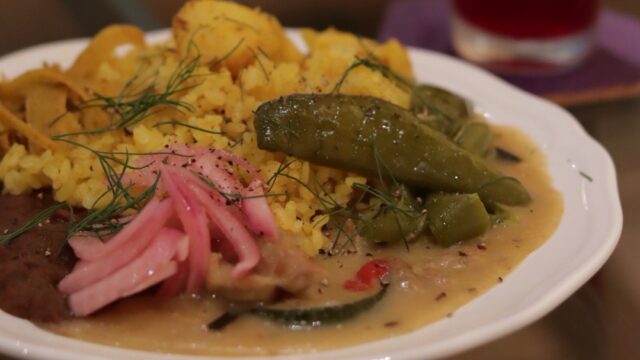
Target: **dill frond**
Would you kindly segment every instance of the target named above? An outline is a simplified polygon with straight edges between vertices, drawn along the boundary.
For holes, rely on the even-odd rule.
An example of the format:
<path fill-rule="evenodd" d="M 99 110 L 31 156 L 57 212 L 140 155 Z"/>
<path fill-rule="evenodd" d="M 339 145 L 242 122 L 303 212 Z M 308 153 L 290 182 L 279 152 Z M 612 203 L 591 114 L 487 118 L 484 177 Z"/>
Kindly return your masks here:
<path fill-rule="evenodd" d="M 157 123 L 152 127 L 159 127 L 165 125 L 181 126 L 202 132 L 211 134 L 220 135 L 224 135 L 224 132 L 204 129 L 204 128 L 189 124 L 173 119 L 174 120 L 162 121 Z"/>
<path fill-rule="evenodd" d="M 267 59 L 271 61 L 271 58 L 265 50 L 260 46 L 257 47 L 259 52 Z"/>
<path fill-rule="evenodd" d="M 359 67 L 363 66 L 372 70 L 380 73 L 385 77 L 395 82 L 400 86 L 410 91 L 415 88 L 415 84 L 411 81 L 396 73 L 387 66 L 374 58 L 369 57 L 365 58 L 361 58 L 356 56 L 355 60 L 345 70 L 338 81 L 334 86 L 330 93 L 339 93 L 340 90 L 344 82 L 350 73 L 350 72 Z"/>
<path fill-rule="evenodd" d="M 271 81 L 270 80 L 268 72 L 265 67 L 256 51 L 250 47 L 248 47 L 251 53 L 253 54 L 254 58 L 258 64 L 262 71 L 264 75 L 267 82 Z"/>
<path fill-rule="evenodd" d="M 254 26 L 246 22 L 238 20 L 239 19 L 232 18 L 226 15 L 222 15 L 220 18 L 226 21 L 232 22 L 239 25 L 250 29 L 257 33 L 259 30 Z"/>
<path fill-rule="evenodd" d="M 345 70 L 330 92 L 331 93 L 339 93 L 341 88 L 349 75 L 354 69 L 363 66 L 373 71 L 379 72 L 385 77 L 395 82 L 398 86 L 407 90 L 413 98 L 420 102 L 431 114 L 436 114 L 443 117 L 448 120 L 452 121 L 451 117 L 444 113 L 436 107 L 417 90 L 418 88 L 417 84 L 392 70 L 378 59 L 361 41 L 362 46 L 368 53 L 367 58 L 361 58 L 356 56 L 355 60 Z"/>
<path fill-rule="evenodd" d="M 210 68 L 214 68 L 216 67 L 225 61 L 231 56 L 235 53 L 235 52 L 243 43 L 245 39 L 241 38 L 226 54 L 221 57 L 221 58 L 217 59 L 210 64 Z"/>
<path fill-rule="evenodd" d="M 86 130 L 55 135 L 56 140 L 79 135 L 97 135 L 118 130 L 128 131 L 128 129 L 160 111 L 164 107 L 169 107 L 181 113 L 188 113 L 194 110 L 192 105 L 184 101 L 174 98 L 179 94 L 199 86 L 199 84 L 189 84 L 191 80 L 198 76 L 195 72 L 199 65 L 200 55 L 198 50 L 194 43 L 190 41 L 187 50 L 187 54 L 179 59 L 176 69 L 172 72 L 164 86 L 158 85 L 157 72 L 147 78 L 142 78 L 140 73 L 134 74 L 123 86 L 119 93 L 114 96 L 108 96 L 96 93 L 93 98 L 86 101 L 78 106 L 79 110 L 90 108 L 100 108 L 112 115 L 110 124 L 102 128 Z M 196 52 L 192 59 L 190 54 Z"/>
<path fill-rule="evenodd" d="M 9 233 L 0 236 L 0 245 L 3 245 L 12 240 L 18 237 L 36 226 L 51 217 L 57 210 L 67 206 L 67 205 L 63 203 L 59 203 L 46 208 L 37 214 L 31 219 L 17 229 Z"/>

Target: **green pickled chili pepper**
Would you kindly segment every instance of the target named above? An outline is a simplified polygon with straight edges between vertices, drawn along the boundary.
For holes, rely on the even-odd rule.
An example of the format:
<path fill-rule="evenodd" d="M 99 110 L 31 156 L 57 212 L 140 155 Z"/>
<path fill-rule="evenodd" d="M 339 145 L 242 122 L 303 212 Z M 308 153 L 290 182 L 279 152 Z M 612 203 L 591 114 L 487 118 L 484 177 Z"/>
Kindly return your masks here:
<path fill-rule="evenodd" d="M 465 194 L 437 193 L 430 196 L 427 200 L 425 207 L 427 211 L 428 224 L 429 228 L 437 243 L 442 246 L 449 246 L 455 243 L 473 238 L 482 234 L 491 226 L 491 220 L 480 198 L 477 194 Z"/>
<path fill-rule="evenodd" d="M 420 123 L 412 112 L 378 98 L 366 96 L 353 96 L 337 94 L 297 94 L 266 102 L 256 110 L 254 121 L 259 148 L 274 151 L 280 151 L 318 164 L 351 171 L 372 177 L 392 175 L 399 182 L 412 187 L 441 191 L 468 193 L 481 192 L 482 201 L 495 202 L 509 201 L 508 205 L 525 205 L 531 200 L 527 192 L 517 180 L 507 182 L 500 180 L 506 177 L 484 159 L 461 148 L 441 133 Z M 383 164 L 386 172 L 382 175 L 379 164 Z"/>

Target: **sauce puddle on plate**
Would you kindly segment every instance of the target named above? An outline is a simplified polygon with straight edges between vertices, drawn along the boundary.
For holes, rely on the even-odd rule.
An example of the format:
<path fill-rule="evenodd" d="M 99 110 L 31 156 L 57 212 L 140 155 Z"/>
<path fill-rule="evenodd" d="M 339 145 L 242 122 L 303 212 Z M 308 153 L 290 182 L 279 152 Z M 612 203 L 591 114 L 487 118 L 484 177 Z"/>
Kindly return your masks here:
<path fill-rule="evenodd" d="M 351 278 L 362 264 L 374 258 L 391 259 L 393 273 L 387 295 L 371 309 L 355 318 L 339 324 L 310 329 L 306 328 L 292 329 L 249 315 L 243 315 L 220 331 L 210 331 L 206 325 L 224 312 L 226 305 L 214 298 L 183 297 L 168 299 L 147 295 L 124 300 L 89 318 L 41 326 L 58 334 L 107 345 L 158 352 L 207 355 L 262 355 L 298 353 L 344 347 L 395 336 L 415 330 L 455 312 L 458 308 L 499 283 L 528 255 L 543 244 L 553 233 L 559 223 L 563 210 L 562 196 L 553 188 L 542 152 L 525 136 L 516 130 L 508 127 L 494 127 L 496 145 L 515 153 L 523 159 L 521 163 L 495 162 L 505 174 L 518 178 L 531 194 L 534 200 L 530 206 L 510 209 L 513 219 L 497 225 L 477 239 L 447 248 L 441 248 L 424 239 L 412 241 L 409 252 L 403 245 L 372 249 L 369 254 L 361 252 L 342 256 L 319 256 L 316 261 L 326 270 L 323 275 L 307 293 L 308 301 L 317 305 L 329 304 L 326 299 L 332 299 L 333 304 L 355 300 L 367 294 L 346 292 L 342 288 L 343 280 Z"/>

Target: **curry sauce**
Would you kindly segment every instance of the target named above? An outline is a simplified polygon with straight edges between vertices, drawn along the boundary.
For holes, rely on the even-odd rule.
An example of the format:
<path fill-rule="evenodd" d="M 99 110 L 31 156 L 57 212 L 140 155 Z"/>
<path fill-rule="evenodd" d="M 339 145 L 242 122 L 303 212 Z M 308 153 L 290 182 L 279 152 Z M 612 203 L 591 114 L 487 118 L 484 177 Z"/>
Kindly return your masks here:
<path fill-rule="evenodd" d="M 524 161 L 517 163 L 495 161 L 501 171 L 520 180 L 534 200 L 528 207 L 511 208 L 511 220 L 493 226 L 487 233 L 473 240 L 442 249 L 423 237 L 412 241 L 408 251 L 403 244 L 364 249 L 360 251 L 336 256 L 318 255 L 315 260 L 323 270 L 315 283 L 307 290 L 302 299 L 288 300 L 305 306 L 334 304 L 353 301 L 374 292 L 357 293 L 345 291 L 342 286 L 344 281 L 352 277 L 363 263 L 375 258 L 386 258 L 391 265 L 390 285 L 385 297 L 371 309 L 355 318 L 338 324 L 312 328 L 290 328 L 249 315 L 243 315 L 220 331 L 210 331 L 206 325 L 224 312 L 227 304 L 217 298 L 184 296 L 164 299 L 151 295 L 144 295 L 123 300 L 91 317 L 42 326 L 58 334 L 107 345 L 158 352 L 211 355 L 260 355 L 297 353 L 338 348 L 400 335 L 417 329 L 452 314 L 461 306 L 500 283 L 523 259 L 547 240 L 559 224 L 563 210 L 562 195 L 555 190 L 546 170 L 546 161 L 541 151 L 524 135 L 509 127 L 494 127 L 496 145 L 517 154 Z"/>

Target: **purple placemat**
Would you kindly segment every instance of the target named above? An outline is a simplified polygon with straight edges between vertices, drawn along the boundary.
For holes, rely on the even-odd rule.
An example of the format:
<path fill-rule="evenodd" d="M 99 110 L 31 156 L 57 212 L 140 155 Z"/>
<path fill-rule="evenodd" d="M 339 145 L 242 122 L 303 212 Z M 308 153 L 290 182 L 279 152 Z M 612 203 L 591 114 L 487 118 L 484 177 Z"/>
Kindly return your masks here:
<path fill-rule="evenodd" d="M 581 93 L 609 88 L 640 84 L 640 23 L 633 18 L 610 10 L 604 10 L 601 15 L 597 31 L 597 44 L 594 53 L 582 64 L 569 72 L 557 75 L 536 77 L 528 76 L 500 76 L 506 80 L 526 90 L 540 95 Z M 455 55 L 450 42 L 449 17 L 451 10 L 447 0 L 403 0 L 392 2 L 386 11 L 379 34 L 379 40 L 395 37 L 405 44 Z"/>

